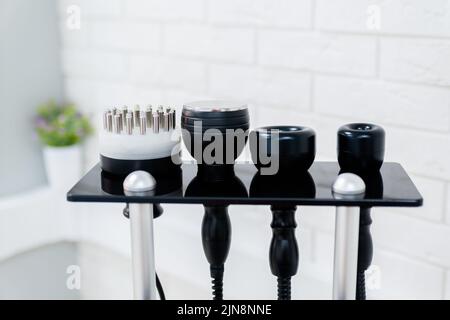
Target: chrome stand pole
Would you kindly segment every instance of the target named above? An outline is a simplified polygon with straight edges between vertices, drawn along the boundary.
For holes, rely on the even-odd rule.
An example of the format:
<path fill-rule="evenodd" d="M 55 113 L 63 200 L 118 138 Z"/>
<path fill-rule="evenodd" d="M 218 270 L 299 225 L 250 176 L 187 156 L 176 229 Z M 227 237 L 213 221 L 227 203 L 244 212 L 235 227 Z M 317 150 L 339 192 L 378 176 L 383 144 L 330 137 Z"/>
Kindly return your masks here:
<path fill-rule="evenodd" d="M 360 215 L 360 207 L 354 207 L 336 206 L 334 262 L 333 285 L 333 300 L 356 300 L 356 295 L 357 274 L 358 256 L 359 225 Z M 338 176 L 333 186 L 333 194 L 335 198 L 342 199 L 354 199 L 363 196 L 365 191 L 365 185 L 363 181 L 359 176 L 349 173 L 345 173 Z"/>
<path fill-rule="evenodd" d="M 154 248 L 153 225 L 153 205 L 146 203 L 129 203 L 129 214 L 131 230 L 131 247 L 132 263 L 133 283 L 134 299 L 139 300 L 157 300 L 156 289 L 156 278 Z M 148 172 L 142 171 L 136 171 L 127 176 L 123 184 L 124 188 L 125 194 L 129 196 L 137 196 L 152 195 L 156 186 L 156 181 Z"/>

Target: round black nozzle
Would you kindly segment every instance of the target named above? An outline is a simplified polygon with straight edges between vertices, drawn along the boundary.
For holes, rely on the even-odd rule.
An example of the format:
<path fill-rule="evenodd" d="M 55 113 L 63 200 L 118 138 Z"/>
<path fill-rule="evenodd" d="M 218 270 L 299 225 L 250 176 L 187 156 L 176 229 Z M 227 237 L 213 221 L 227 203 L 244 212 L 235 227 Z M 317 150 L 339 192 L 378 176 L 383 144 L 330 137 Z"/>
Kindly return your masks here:
<path fill-rule="evenodd" d="M 352 123 L 341 126 L 338 131 L 337 151 L 340 168 L 346 171 L 363 173 L 365 172 L 378 171 L 381 167 L 384 159 L 385 147 L 385 132 L 382 127 L 374 124 L 364 123 Z"/>
<path fill-rule="evenodd" d="M 315 132 L 311 128 L 300 126 L 267 126 L 255 129 L 250 135 L 250 149 L 253 162 L 258 169 L 267 168 L 278 165 L 278 173 L 291 173 L 307 171 L 312 164 L 315 158 L 316 149 L 315 144 Z"/>

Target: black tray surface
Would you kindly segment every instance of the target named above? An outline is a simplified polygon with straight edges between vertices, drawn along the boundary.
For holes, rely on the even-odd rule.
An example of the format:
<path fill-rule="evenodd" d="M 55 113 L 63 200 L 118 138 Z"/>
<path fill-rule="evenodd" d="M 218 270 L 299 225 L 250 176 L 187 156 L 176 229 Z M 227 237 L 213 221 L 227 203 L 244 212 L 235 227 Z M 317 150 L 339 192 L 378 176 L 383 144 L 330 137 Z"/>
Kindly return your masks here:
<path fill-rule="evenodd" d="M 67 200 L 77 202 L 177 203 L 220 205 L 238 204 L 336 206 L 374 206 L 397 207 L 416 207 L 422 205 L 422 197 L 408 175 L 399 163 L 384 163 L 379 173 L 362 177 L 366 184 L 366 193 L 363 199 L 336 199 L 331 191 L 331 187 L 339 172 L 339 165 L 335 162 L 318 162 L 314 163 L 307 173 L 297 174 L 292 174 L 285 176 L 260 176 L 252 163 L 236 164 L 234 169 L 235 175 L 229 175 L 225 180 L 216 182 L 197 176 L 197 165 L 193 163 L 183 163 L 181 172 L 172 176 L 156 177 L 157 185 L 155 196 L 125 196 L 122 189 L 123 177 L 113 176 L 103 171 L 98 163 L 67 193 Z"/>

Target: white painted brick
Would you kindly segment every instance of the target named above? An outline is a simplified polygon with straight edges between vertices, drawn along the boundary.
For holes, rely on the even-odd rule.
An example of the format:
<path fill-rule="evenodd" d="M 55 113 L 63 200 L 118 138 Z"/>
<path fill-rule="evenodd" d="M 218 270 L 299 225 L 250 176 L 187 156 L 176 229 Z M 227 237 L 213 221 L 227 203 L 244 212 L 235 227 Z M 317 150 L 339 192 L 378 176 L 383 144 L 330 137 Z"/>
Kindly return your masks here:
<path fill-rule="evenodd" d="M 444 36 L 450 36 L 450 8 L 448 0 L 367 0 L 338 0 L 334 1 L 322 0 L 318 0 L 316 6 L 316 25 L 319 29 L 348 31 L 355 32 L 373 32 L 377 29 L 367 27 L 367 22 L 370 15 L 369 6 L 373 5 L 377 5 L 380 10 L 380 28 L 378 32 L 392 34 L 423 35 Z"/>
<path fill-rule="evenodd" d="M 374 208 L 372 216 L 373 222 L 372 233 L 376 251 L 378 245 L 415 257 L 446 267 L 450 267 L 450 252 L 447 247 L 450 242 L 450 227 L 445 225 L 427 221 L 392 212 L 387 208 Z"/>
<path fill-rule="evenodd" d="M 117 17 L 121 14 L 121 0 L 58 0 L 59 10 L 61 15 L 68 16 L 67 9 L 70 5 L 75 5 L 79 6 L 81 10 L 81 15 L 82 23 L 83 25 L 83 17 L 106 17 L 110 18 Z"/>
<path fill-rule="evenodd" d="M 365 76 L 375 75 L 375 40 L 367 36 L 312 33 L 296 31 L 275 30 L 261 30 L 258 34 L 258 62 L 264 65 L 303 69 L 317 71 L 358 75 Z"/>
<path fill-rule="evenodd" d="M 160 25 L 151 23 L 112 21 L 114 22 L 93 22 L 91 26 L 92 30 L 91 35 L 91 43 L 93 47 L 112 49 L 135 50 L 141 50 L 145 51 L 156 52 L 160 50 L 160 36 L 161 34 Z"/>
<path fill-rule="evenodd" d="M 235 25 L 272 26 L 308 28 L 311 26 L 312 0 L 229 0 L 225 1 L 221 0 L 210 0 L 208 3 L 208 16 L 210 21 L 216 23 L 223 23 Z"/>
<path fill-rule="evenodd" d="M 90 23 L 86 22 L 82 24 L 80 29 L 71 29 L 67 28 L 64 21 L 60 23 L 60 32 L 62 47 L 66 49 L 77 48 L 86 48 L 89 44 L 89 39 L 92 31 L 91 28 Z"/>
<path fill-rule="evenodd" d="M 432 134 L 421 131 L 401 129 L 390 127 L 386 127 L 387 132 L 386 143 L 386 159 L 402 163 L 407 170 L 417 174 L 440 179 L 450 180 L 450 164 L 448 160 L 450 157 L 450 138 L 448 135 Z"/>
<path fill-rule="evenodd" d="M 450 64 L 449 60 L 450 54 L 450 40 L 422 39 L 408 39 L 389 38 L 381 40 L 381 49 L 380 68 L 381 76 L 388 79 L 402 80 L 437 85 L 450 86 Z"/>
<path fill-rule="evenodd" d="M 304 112 L 293 110 L 286 109 L 281 112 L 277 106 L 270 107 L 266 107 L 258 105 L 255 109 L 255 115 L 251 119 L 251 126 L 256 128 L 257 127 L 273 125 L 302 125 L 309 126 L 311 123 L 313 115 Z"/>
<path fill-rule="evenodd" d="M 144 106 L 150 104 L 157 105 L 161 103 L 162 97 L 161 90 L 153 87 L 146 89 L 133 86 L 127 83 L 97 83 L 95 89 L 95 93 L 93 99 L 93 104 L 101 110 L 106 107 L 113 105 L 117 106 L 124 105 L 132 106 L 136 104 Z"/>
<path fill-rule="evenodd" d="M 69 76 L 77 76 L 97 78 L 116 79 L 121 78 L 123 79 L 127 74 L 127 63 L 126 59 L 123 55 L 114 53 L 89 51 L 83 50 L 63 50 L 62 55 L 62 67 L 64 75 Z"/>
<path fill-rule="evenodd" d="M 253 101 L 261 105 L 275 105 L 280 108 L 292 108 L 298 110 L 308 110 L 310 107 L 310 77 L 306 74 L 295 72 L 249 66 L 211 65 L 210 72 L 210 94 L 219 98 L 228 98 L 249 101 Z"/>
<path fill-rule="evenodd" d="M 164 46 L 165 52 L 173 55 L 203 58 L 222 61 L 250 63 L 254 60 L 254 32 L 251 30 L 240 28 L 211 27 L 200 25 L 166 25 L 164 32 Z"/>
<path fill-rule="evenodd" d="M 207 94 L 199 92 L 193 92 L 184 90 L 174 89 L 170 88 L 163 91 L 163 103 L 173 105 L 178 108 L 182 107 L 184 103 L 191 101 L 207 100 L 211 100 L 213 98 Z"/>
<path fill-rule="evenodd" d="M 74 103 L 86 113 L 92 117 L 96 125 L 100 118 L 100 113 L 105 108 L 113 106 L 117 106 L 128 105 L 132 106 L 136 104 L 142 105 L 153 104 L 159 104 L 163 103 L 162 91 L 154 87 L 146 88 L 132 86 L 128 83 L 112 82 L 92 81 L 76 78 L 67 78 L 65 81 L 65 99 L 70 102 Z"/>
<path fill-rule="evenodd" d="M 64 80 L 64 95 L 65 100 L 76 105 L 84 112 L 88 112 L 93 109 L 92 102 L 95 90 L 94 89 L 94 82 L 74 77 L 66 77 Z"/>
<path fill-rule="evenodd" d="M 157 85 L 157 86 L 187 90 L 206 91 L 206 63 L 200 62 L 163 57 L 158 57 L 147 55 L 136 55 L 130 57 L 130 79 L 132 83 Z"/>
<path fill-rule="evenodd" d="M 373 265 L 380 267 L 380 288 L 375 290 L 367 290 L 368 299 L 441 299 L 444 282 L 444 273 L 442 269 L 413 259 L 408 258 L 398 254 L 375 248 L 374 253 Z"/>
<path fill-rule="evenodd" d="M 413 85 L 395 84 L 387 82 L 374 80 L 351 79 L 347 78 L 318 76 L 315 80 L 315 91 L 314 96 L 315 108 L 318 112 L 342 117 L 343 116 L 360 121 L 380 122 L 433 130 L 448 131 L 450 123 L 450 90 Z"/>
<path fill-rule="evenodd" d="M 158 20 L 174 20 L 178 21 L 182 20 L 187 21 L 198 21 L 204 18 L 204 0 L 191 0 L 187 1 L 183 0 L 126 0 L 124 3 L 124 10 L 127 16 L 134 18 L 146 18 Z"/>
<path fill-rule="evenodd" d="M 413 175 L 411 175 L 412 180 L 422 195 L 424 199 L 424 206 L 417 208 L 405 208 L 391 209 L 389 210 L 405 213 L 409 215 L 437 222 L 441 222 L 443 218 L 444 209 L 445 187 L 445 183 L 442 181 L 434 180 Z"/>

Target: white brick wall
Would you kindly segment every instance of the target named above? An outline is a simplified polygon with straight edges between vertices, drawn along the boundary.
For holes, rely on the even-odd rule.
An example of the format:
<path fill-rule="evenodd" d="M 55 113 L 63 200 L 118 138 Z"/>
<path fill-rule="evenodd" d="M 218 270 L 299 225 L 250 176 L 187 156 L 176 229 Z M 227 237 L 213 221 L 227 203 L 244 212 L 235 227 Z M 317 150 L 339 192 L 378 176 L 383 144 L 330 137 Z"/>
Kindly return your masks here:
<path fill-rule="evenodd" d="M 335 160 L 336 130 L 341 124 L 353 121 L 372 121 L 383 125 L 387 132 L 386 159 L 401 162 L 412 176 L 425 198 L 425 207 L 417 209 L 375 209 L 373 231 L 375 246 L 374 263 L 382 269 L 381 290 L 373 290 L 368 294 L 374 298 L 450 298 L 450 13 L 450 0 L 218 0 L 60 0 L 62 51 L 66 97 L 94 115 L 107 104 L 170 103 L 179 106 L 188 100 L 208 98 L 229 98 L 248 101 L 252 107 L 252 124 L 256 126 L 272 124 L 301 124 L 311 126 L 317 131 L 318 159 Z M 301 262 L 300 274 L 307 273 L 329 282 L 331 274 L 334 220 L 332 207 L 320 208 L 300 208 L 298 214 Z M 241 250 L 237 257 L 250 252 L 267 264 L 268 218 L 258 218 L 267 208 L 240 207 L 232 217 L 236 230 L 236 238 L 242 241 L 246 226 L 255 224 L 255 229 L 249 230 L 255 239 L 242 246 L 233 243 L 233 250 Z M 115 238 L 114 221 L 94 237 L 91 233 L 102 227 L 100 220 L 84 220 L 85 237 L 107 244 Z M 65 23 L 66 9 L 69 4 L 78 4 L 82 11 L 82 30 L 68 30 Z M 87 144 L 89 165 L 97 161 L 97 145 L 94 139 Z M 266 289 L 272 287 L 272 278 L 259 278 L 262 296 L 267 297 Z M 187 215 L 177 215 L 178 223 L 196 230 Z M 173 257 L 162 256 L 168 266 Z M 189 270 L 201 279 L 201 272 Z M 261 277 L 268 272 L 263 268 Z"/>

